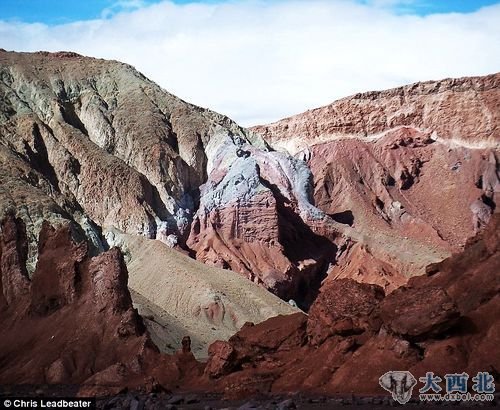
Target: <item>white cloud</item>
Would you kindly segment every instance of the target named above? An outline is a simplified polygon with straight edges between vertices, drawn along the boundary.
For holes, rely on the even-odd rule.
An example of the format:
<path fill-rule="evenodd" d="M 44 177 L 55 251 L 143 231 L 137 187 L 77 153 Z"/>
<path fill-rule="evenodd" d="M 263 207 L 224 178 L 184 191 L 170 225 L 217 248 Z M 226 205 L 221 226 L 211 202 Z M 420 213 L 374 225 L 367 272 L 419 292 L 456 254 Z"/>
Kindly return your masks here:
<path fill-rule="evenodd" d="M 122 11 L 106 19 L 51 26 L 0 21 L 0 47 L 22 51 L 47 50 L 70 50 L 97 57 L 115 59 L 130 63 L 166 89 L 184 99 L 226 114 L 244 125 L 264 123 L 328 103 L 338 98 L 362 91 L 387 88 L 421 80 L 492 73 L 500 70 L 500 5 L 491 6 L 469 14 L 439 14 L 423 17 L 412 15 L 397 15 L 374 4 L 363 5 L 351 0 L 326 1 L 234 1 L 217 4 L 198 4 L 176 5 L 168 1 L 148 6 L 135 1 L 127 3 L 137 8 Z M 377 4 L 393 0 L 373 0 Z"/>

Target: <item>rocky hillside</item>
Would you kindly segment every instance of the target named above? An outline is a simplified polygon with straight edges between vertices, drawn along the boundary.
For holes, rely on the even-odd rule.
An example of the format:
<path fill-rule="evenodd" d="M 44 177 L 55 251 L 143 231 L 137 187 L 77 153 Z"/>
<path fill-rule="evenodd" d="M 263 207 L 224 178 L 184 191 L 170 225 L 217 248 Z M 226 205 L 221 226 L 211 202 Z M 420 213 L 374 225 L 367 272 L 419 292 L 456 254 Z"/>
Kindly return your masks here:
<path fill-rule="evenodd" d="M 16 53 L 1 51 L 0 168 L 0 215 L 12 209 L 26 222 L 29 247 L 28 272 L 35 270 L 38 233 L 43 219 L 56 224 L 70 221 L 74 238 L 90 240 L 94 255 L 114 244 L 104 233 L 114 230 L 158 240 L 184 251 L 204 263 L 238 272 L 284 299 L 295 299 L 303 309 L 311 305 L 323 280 L 346 277 L 394 289 L 415 275 L 422 274 L 427 264 L 437 262 L 462 249 L 465 241 L 486 224 L 498 201 L 498 89 L 499 75 L 417 84 L 378 93 L 363 93 L 271 125 L 254 129 L 275 147 L 287 146 L 290 152 L 273 151 L 260 135 L 242 129 L 226 117 L 189 104 L 168 93 L 125 64 L 83 57 L 72 53 Z"/>
<path fill-rule="evenodd" d="M 239 127 L 226 117 L 186 103 L 162 89 L 125 64 L 83 57 L 73 53 L 17 53 L 0 51 L 0 92 L 2 104 L 0 108 L 0 215 L 12 209 L 27 225 L 29 249 L 28 271 L 33 272 L 36 263 L 37 239 L 43 219 L 55 224 L 70 221 L 75 239 L 87 238 L 93 245 L 94 254 L 109 246 L 102 230 L 115 228 L 128 234 L 138 234 L 185 250 L 201 261 L 237 271 L 285 298 L 311 299 L 308 289 L 316 289 L 334 257 L 334 245 L 314 229 L 315 224 L 322 225 L 327 217 L 311 204 L 312 176 L 304 162 L 270 150 L 262 138 Z M 333 238 L 337 233 L 330 229 L 328 233 Z M 307 250 L 315 250 L 312 258 Z"/>
<path fill-rule="evenodd" d="M 159 383 L 166 387 L 175 385 L 181 377 L 181 370 L 186 371 L 197 367 L 194 357 L 172 356 L 161 355 L 148 334 L 141 318 L 133 307 L 127 285 L 127 271 L 120 251 L 116 248 L 93 258 L 89 257 L 86 243 L 73 243 L 68 226 L 55 229 L 45 222 L 41 226 L 38 265 L 30 280 L 26 270 L 27 246 L 25 226 L 21 219 L 9 214 L 1 223 L 0 248 L 0 325 L 2 329 L 2 337 L 0 341 L 0 385 L 30 384 L 61 384 L 84 385 L 88 394 L 116 393 L 125 386 L 152 389 Z"/>
<path fill-rule="evenodd" d="M 73 53 L 16 53 L 1 51 L 0 56 L 0 140 L 2 176 L 1 211 L 16 209 L 27 222 L 36 221 L 41 216 L 55 222 L 62 219 L 72 219 L 75 228 L 92 239 L 96 248 L 102 248 L 99 227 L 114 226 L 128 233 L 139 234 L 173 244 L 185 239 L 197 203 L 199 186 L 207 179 L 208 143 L 215 138 L 230 138 L 236 135 L 243 141 L 250 135 L 225 117 L 189 104 L 166 92 L 126 64 L 82 57 Z M 39 229 L 28 222 L 29 235 L 36 237 Z M 264 146 L 263 140 L 254 139 L 256 146 Z"/>
<path fill-rule="evenodd" d="M 77 384 L 81 395 L 111 393 L 128 388 L 217 391 L 235 397 L 259 393 L 311 390 L 315 393 L 355 392 L 379 395 L 378 377 L 386 370 L 403 367 L 419 374 L 435 366 L 436 373 L 486 370 L 498 377 L 497 357 L 488 353 L 498 345 L 498 237 L 500 181 L 498 159 L 499 76 L 424 83 L 378 93 L 361 94 L 269 126 L 247 131 L 222 115 L 188 104 L 160 88 L 128 65 L 66 53 L 17 53 L 0 50 L 0 327 L 0 384 Z M 278 297 L 310 311 L 308 316 Z M 196 362 L 193 352 L 200 358 L 209 356 L 207 364 Z"/>
<path fill-rule="evenodd" d="M 280 150 L 285 150 L 306 161 L 314 176 L 314 202 L 317 207 L 337 221 L 351 228 L 349 235 L 352 241 L 328 272 L 328 278 L 353 278 L 359 281 L 378 284 L 390 290 L 406 282 L 409 277 L 423 273 L 426 266 L 462 249 L 466 241 L 483 227 L 497 208 L 500 198 L 499 157 L 500 137 L 499 122 L 500 92 L 500 73 L 490 76 L 419 83 L 387 91 L 363 93 L 337 101 L 329 105 L 264 126 L 254 127 L 271 145 Z"/>
<path fill-rule="evenodd" d="M 470 77 L 437 81 L 421 82 L 389 90 L 360 93 L 334 102 L 329 105 L 287 118 L 268 125 L 254 126 L 254 130 L 262 135 L 274 146 L 286 147 L 294 153 L 308 145 L 340 138 L 356 137 L 363 139 L 373 139 L 378 137 L 380 133 L 406 126 L 433 133 L 433 139 L 442 139 L 462 145 L 479 148 L 498 148 L 500 143 L 498 138 L 500 115 L 498 108 L 500 101 L 498 90 L 500 86 L 500 73 L 480 77 Z"/>
<path fill-rule="evenodd" d="M 182 336 L 191 335 L 196 356 L 207 356 L 207 344 L 216 339 L 227 339 L 247 321 L 259 322 L 277 314 L 294 312 L 293 308 L 244 279 L 237 277 L 224 283 L 218 270 L 209 270 L 213 275 L 194 275 L 204 269 L 201 265 L 167 248 L 174 247 L 195 254 L 186 245 L 194 216 L 203 218 L 200 208 L 200 188 L 221 161 L 227 163 L 241 146 L 248 146 L 266 156 L 268 147 L 261 138 L 242 129 L 226 117 L 187 103 L 163 90 L 129 66 L 118 62 L 86 58 L 73 53 L 17 53 L 0 51 L 0 221 L 6 214 L 15 214 L 26 226 L 27 246 L 26 273 L 31 277 L 38 263 L 39 237 L 43 223 L 47 222 L 54 226 L 68 226 L 75 241 L 88 243 L 90 256 L 97 255 L 111 247 L 129 242 L 115 240 L 121 233 L 140 236 L 134 241 L 140 245 L 126 248 L 134 302 L 147 317 L 146 324 L 158 346 L 164 351 L 172 352 L 179 348 Z M 154 246 L 155 265 L 137 262 Z M 253 296 L 248 298 L 239 297 L 243 290 Z M 191 292 L 192 294 L 180 305 L 178 301 Z M 158 243 L 149 245 L 149 239 L 158 239 Z M 192 278 L 188 284 L 186 274 Z"/>
<path fill-rule="evenodd" d="M 247 322 L 259 323 L 270 317 L 295 313 L 299 310 L 284 302 L 274 295 L 236 272 L 206 265 L 164 245 L 158 241 L 147 239 L 142 236 L 125 234 L 114 230 L 107 235 L 113 237 L 113 243 L 122 249 L 129 274 L 129 285 L 134 303 L 142 316 L 155 344 L 164 352 L 172 353 L 179 349 L 181 340 L 186 336 L 191 337 L 191 347 L 195 356 L 200 359 L 206 359 L 208 354 L 207 347 L 216 339 L 228 339 Z"/>
<path fill-rule="evenodd" d="M 351 279 L 336 280 L 324 286 L 311 308 L 309 316 L 300 313 L 272 318 L 258 325 L 248 323 L 227 342 L 217 341 L 210 346 L 207 364 L 197 362 L 189 349 L 189 340 L 176 355 L 161 355 L 146 332 L 142 319 L 133 308 L 127 285 L 127 271 L 121 254 L 116 248 L 90 259 L 85 243 L 73 243 L 68 227 L 55 229 L 45 222 L 41 228 L 38 267 L 29 280 L 26 270 L 27 246 L 23 221 L 10 215 L 2 222 L 0 241 L 0 325 L 5 332 L 0 342 L 0 383 L 5 384 L 76 384 L 75 392 L 85 396 L 115 394 L 125 387 L 149 392 L 164 389 L 176 389 L 222 393 L 227 398 L 238 398 L 271 393 L 349 394 L 380 395 L 385 393 L 378 383 L 379 376 L 390 369 L 407 369 L 419 377 L 430 369 L 442 377 L 446 373 L 488 371 L 498 379 L 498 355 L 491 354 L 500 342 L 499 310 L 500 306 L 499 214 L 495 214 L 487 228 L 467 244 L 464 252 L 429 267 L 427 275 L 411 279 L 409 283 L 386 296 L 380 286 L 359 283 Z"/>
<path fill-rule="evenodd" d="M 273 318 L 259 325 L 245 327 L 227 342 L 216 342 L 209 349 L 211 355 L 204 372 L 212 387 L 231 398 L 258 394 L 304 392 L 317 395 L 327 395 L 352 393 L 370 395 L 381 395 L 385 392 L 379 385 L 378 378 L 389 370 L 408 370 L 418 378 L 431 370 L 444 379 L 445 374 L 467 372 L 474 375 L 481 371 L 488 371 L 498 380 L 499 356 L 492 353 L 500 342 L 500 277 L 498 269 L 500 265 L 500 214 L 496 214 L 485 231 L 468 242 L 465 251 L 429 268 L 427 275 L 413 278 L 407 284 L 388 295 L 377 285 L 361 284 L 351 279 L 339 279 L 324 286 L 307 316 L 301 313 Z"/>

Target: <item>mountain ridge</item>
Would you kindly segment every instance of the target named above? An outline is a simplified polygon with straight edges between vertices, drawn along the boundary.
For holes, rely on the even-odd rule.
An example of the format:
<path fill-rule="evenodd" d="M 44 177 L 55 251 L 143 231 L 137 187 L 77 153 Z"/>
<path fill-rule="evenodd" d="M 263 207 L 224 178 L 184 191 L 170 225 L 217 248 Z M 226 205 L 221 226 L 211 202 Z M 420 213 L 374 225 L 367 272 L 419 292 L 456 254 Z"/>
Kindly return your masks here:
<path fill-rule="evenodd" d="M 498 238 L 500 179 L 498 152 L 498 74 L 489 77 L 494 86 L 485 91 L 443 92 L 412 100 L 397 95 L 363 94 L 368 100 L 348 99 L 291 123 L 262 129 L 262 135 L 242 128 L 225 116 L 188 104 L 162 89 L 126 64 L 86 58 L 70 52 L 17 54 L 0 51 L 0 296 L 1 319 L 8 331 L 0 361 L 9 365 L 0 375 L 5 383 L 82 383 L 80 394 L 114 394 L 125 387 L 145 390 L 174 389 L 215 391 L 233 397 L 302 390 L 322 394 L 342 393 L 342 386 L 362 394 L 382 393 L 376 379 L 391 366 L 415 370 L 435 360 L 442 372 L 498 368 L 479 347 L 494 345 L 498 339 L 498 319 L 481 320 L 483 310 L 498 307 L 498 278 L 487 279 L 498 266 Z M 36 369 L 29 368 L 33 352 L 28 346 L 36 346 Z M 321 141 L 322 130 L 342 131 Z M 467 145 L 454 143 L 468 129 Z M 193 354 L 208 358 L 207 365 L 196 361 Z M 367 364 L 363 379 L 355 376 Z M 274 149 L 282 142 L 290 151 Z M 80 342 L 84 347 L 83 358 L 77 352 Z M 481 332 L 470 333 L 470 322 Z M 352 130 L 360 138 L 345 138 Z M 484 138 L 486 146 L 473 147 Z"/>
<path fill-rule="evenodd" d="M 427 122 L 419 111 L 436 109 L 441 116 L 439 101 L 434 106 L 426 107 L 419 106 L 418 97 L 440 95 L 445 97 L 451 93 L 481 93 L 486 97 L 471 96 L 470 101 L 483 99 L 491 105 L 490 113 L 492 117 L 490 127 L 486 124 L 479 124 L 481 132 L 468 127 L 477 138 L 491 137 L 492 132 L 498 133 L 498 114 L 495 109 L 499 103 L 496 91 L 500 85 L 500 72 L 483 76 L 452 78 L 433 81 L 419 82 L 386 90 L 359 93 L 336 100 L 329 104 L 287 117 L 269 124 L 252 126 L 251 129 L 263 135 L 269 142 L 277 147 L 288 138 L 302 139 L 310 143 L 317 140 L 339 137 L 350 137 L 367 138 L 398 126 L 412 125 L 424 131 L 431 129 L 437 132 L 440 138 L 450 139 L 450 132 L 458 132 L 456 128 L 448 129 L 432 121 Z M 499 149 L 498 138 L 489 138 L 488 143 L 491 148 Z M 289 143 L 282 146 L 293 154 L 300 149 Z M 458 113 L 448 112 L 444 108 L 444 114 L 456 120 L 460 117 Z M 466 136 L 462 142 L 470 144 L 476 142 L 472 136 Z M 363 105 L 365 101 L 381 103 L 381 107 L 372 107 L 368 104 Z M 468 107 L 474 111 L 470 116 L 469 121 L 480 111 L 478 107 Z M 398 109 L 402 111 L 400 119 L 396 116 Z M 355 122 L 350 125 L 349 121 L 353 116 Z M 451 94 L 449 104 L 454 103 Z M 384 115 L 392 115 L 392 118 L 384 118 Z M 355 111 L 350 118 L 349 110 Z M 455 104 L 456 109 L 460 109 L 460 104 Z M 465 122 L 466 127 L 471 123 Z M 371 117 L 365 118 L 369 113 Z M 460 98 L 455 99 L 460 103 Z M 466 109 L 462 114 L 467 114 Z M 491 96 L 485 95 L 491 92 Z M 459 142 L 462 138 L 456 138 Z M 371 107 L 374 112 L 370 113 Z"/>

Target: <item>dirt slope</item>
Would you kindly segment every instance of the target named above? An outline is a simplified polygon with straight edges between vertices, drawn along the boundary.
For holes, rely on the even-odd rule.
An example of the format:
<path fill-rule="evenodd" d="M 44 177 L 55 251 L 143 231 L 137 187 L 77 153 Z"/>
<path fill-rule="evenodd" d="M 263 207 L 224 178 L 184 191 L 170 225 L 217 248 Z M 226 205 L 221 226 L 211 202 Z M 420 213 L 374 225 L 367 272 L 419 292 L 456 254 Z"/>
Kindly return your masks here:
<path fill-rule="evenodd" d="M 132 297 L 141 314 L 146 317 L 146 323 L 159 347 L 168 353 L 179 349 L 182 337 L 187 335 L 191 336 L 193 352 L 199 358 L 207 358 L 207 346 L 217 339 L 227 339 L 240 329 L 246 322 L 259 323 L 273 316 L 293 313 L 299 311 L 259 286 L 232 271 L 205 265 L 181 253 L 171 249 L 160 241 L 146 239 L 140 236 L 128 235 L 114 230 L 106 234 L 109 241 L 120 246 L 125 255 L 129 274 L 129 286 L 132 291 Z M 154 320 L 148 320 L 149 315 L 153 316 Z"/>

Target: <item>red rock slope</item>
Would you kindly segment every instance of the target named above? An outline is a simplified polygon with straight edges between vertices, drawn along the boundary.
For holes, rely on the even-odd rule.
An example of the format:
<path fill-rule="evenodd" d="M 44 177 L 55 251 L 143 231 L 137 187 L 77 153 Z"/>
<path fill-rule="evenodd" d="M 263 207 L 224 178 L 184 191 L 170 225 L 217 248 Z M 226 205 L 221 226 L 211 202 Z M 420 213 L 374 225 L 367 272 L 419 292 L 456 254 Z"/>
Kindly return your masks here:
<path fill-rule="evenodd" d="M 498 109 L 500 102 L 498 90 L 500 86 L 500 73 L 480 77 L 472 77 L 415 83 L 390 90 L 360 93 L 337 101 L 329 105 L 287 118 L 268 125 L 252 127 L 274 145 L 287 145 L 295 149 L 325 140 L 348 136 L 361 138 L 375 136 L 388 130 L 404 126 L 409 126 L 433 132 L 436 138 L 458 141 L 471 146 L 499 146 L 498 127 L 500 113 Z"/>
<path fill-rule="evenodd" d="M 346 277 L 365 282 L 378 284 L 390 290 L 406 282 L 409 277 L 423 273 L 426 265 L 440 260 L 462 249 L 465 242 L 483 227 L 497 207 L 500 197 L 499 134 L 500 74 L 488 76 L 420 83 L 386 91 L 359 94 L 269 125 L 254 127 L 274 147 L 287 150 L 307 162 L 314 176 L 314 203 L 321 210 L 346 226 L 344 232 L 356 243 L 350 243 L 329 272 L 329 279 Z"/>
<path fill-rule="evenodd" d="M 42 227 L 39 245 L 39 258 L 37 267 L 30 281 L 25 266 L 27 253 L 25 228 L 20 219 L 10 216 L 2 222 L 0 240 L 0 326 L 2 330 L 0 341 L 0 384 L 7 385 L 32 384 L 65 384 L 80 385 L 80 389 L 87 394 L 103 394 L 117 392 L 125 387 L 152 389 L 160 385 L 170 388 L 180 383 L 185 371 L 195 378 L 199 366 L 192 355 L 165 356 L 159 353 L 146 332 L 142 319 L 132 307 L 132 302 L 127 287 L 127 272 L 120 251 L 115 248 L 94 258 L 88 257 L 85 243 L 76 244 L 72 240 L 68 226 L 56 230 L 46 223 Z"/>
<path fill-rule="evenodd" d="M 411 279 L 408 284 L 385 296 L 382 288 L 375 285 L 361 284 L 349 279 L 336 280 L 324 286 L 310 310 L 309 317 L 299 313 L 294 315 L 277 317 L 255 326 L 247 325 L 227 342 L 215 342 L 209 350 L 211 356 L 205 369 L 205 378 L 218 390 L 230 397 L 261 393 L 295 392 L 299 391 L 320 394 L 330 394 L 351 392 L 361 394 L 386 394 L 377 381 L 388 370 L 409 370 L 417 377 L 424 376 L 428 370 L 440 375 L 467 372 L 474 375 L 479 371 L 487 371 L 499 378 L 500 358 L 496 353 L 500 339 L 500 215 L 496 214 L 484 232 L 468 242 L 465 251 L 429 268 L 427 275 Z"/>

